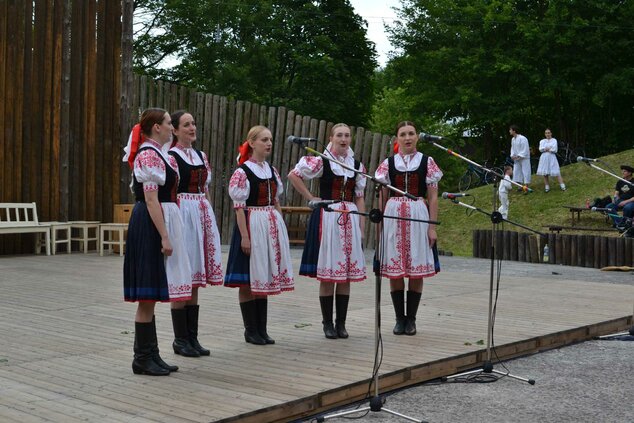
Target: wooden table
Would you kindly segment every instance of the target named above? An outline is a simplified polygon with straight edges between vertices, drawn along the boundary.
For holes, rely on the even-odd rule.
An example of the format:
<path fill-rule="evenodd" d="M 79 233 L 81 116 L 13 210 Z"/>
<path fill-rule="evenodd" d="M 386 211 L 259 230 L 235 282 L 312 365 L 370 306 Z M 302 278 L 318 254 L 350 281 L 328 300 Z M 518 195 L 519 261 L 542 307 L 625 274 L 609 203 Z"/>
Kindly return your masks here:
<path fill-rule="evenodd" d="M 571 226 L 575 227 L 575 212 L 577 216 L 577 222 L 581 221 L 580 220 L 580 216 L 581 212 L 587 211 L 591 211 L 591 208 L 585 207 L 581 207 L 569 205 L 564 205 L 561 207 L 566 208 L 570 211 L 571 215 Z"/>

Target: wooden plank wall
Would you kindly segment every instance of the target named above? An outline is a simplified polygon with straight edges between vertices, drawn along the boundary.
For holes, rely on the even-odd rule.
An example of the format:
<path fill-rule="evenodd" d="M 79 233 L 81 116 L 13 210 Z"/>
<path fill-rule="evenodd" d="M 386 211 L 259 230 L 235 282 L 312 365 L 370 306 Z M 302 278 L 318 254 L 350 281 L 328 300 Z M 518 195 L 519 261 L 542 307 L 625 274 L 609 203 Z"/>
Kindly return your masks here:
<path fill-rule="evenodd" d="M 0 5 L 0 114 L 3 124 L 0 140 L 0 202 L 37 202 L 40 221 L 90 220 L 111 221 L 114 203 L 120 201 L 120 166 L 113 166 L 113 160 L 120 157 L 120 111 L 122 2 L 101 0 L 1 0 Z M 23 252 L 24 248 L 30 251 L 31 239 L 7 236 L 0 238 L 0 252 Z"/>
<path fill-rule="evenodd" d="M 3 122 L 0 139 L 0 202 L 37 202 L 40 221 L 94 220 L 112 222 L 114 204 L 133 202 L 129 189 L 130 171 L 121 159 L 130 129 L 138 120 L 141 111 L 148 107 L 162 107 L 171 112 L 181 108 L 190 111 L 198 121 L 198 146 L 210 157 L 215 179 L 212 188 L 213 205 L 218 220 L 223 242 L 227 243 L 234 223 L 234 213 L 227 192 L 228 181 L 235 167 L 237 148 L 252 125 L 261 124 L 270 128 L 275 140 L 272 163 L 280 172 L 285 183 L 284 205 L 298 206 L 306 204 L 286 182 L 286 176 L 303 153 L 298 146 L 284 143 L 289 135 L 311 136 L 320 140 L 317 150 L 323 150 L 333 123 L 297 113 L 282 106 L 271 107 L 194 90 L 132 74 L 132 22 L 133 0 L 110 1 L 102 0 L 1 0 L 0 5 L 0 116 Z M 372 174 L 388 150 L 389 137 L 352 126 L 353 146 L 356 155 Z M 30 252 L 32 242 L 31 235 L 0 237 L 0 254 Z M 301 227 L 306 224 L 307 216 L 287 216 L 288 226 Z M 366 208 L 370 209 L 376 203 L 371 186 L 367 186 Z M 367 244 L 373 245 L 374 232 L 368 223 L 365 238 Z"/>
<path fill-rule="evenodd" d="M 328 135 L 333 123 L 301 115 L 283 106 L 272 107 L 200 92 L 163 81 L 154 81 L 144 76 L 134 75 L 131 87 L 129 110 L 126 124 L 128 128 L 138 121 L 141 112 L 147 107 L 160 107 L 172 112 L 178 109 L 188 110 L 196 119 L 198 135 L 197 147 L 207 154 L 212 167 L 213 177 L 211 197 L 223 243 L 229 243 L 234 220 L 233 208 L 227 192 L 228 182 L 236 166 L 237 147 L 245 138 L 250 127 L 258 124 L 267 126 L 273 134 L 274 142 L 271 164 L 278 169 L 284 183 L 283 205 L 302 206 L 305 202 L 286 180 L 286 176 L 305 152 L 296 145 L 286 144 L 286 138 L 290 135 L 316 137 L 320 143 L 315 148 L 321 152 L 328 143 Z M 362 161 L 371 175 L 388 153 L 389 136 L 371 132 L 361 127 L 350 127 L 353 137 L 352 146 L 356 158 Z M 306 226 L 308 216 L 293 214 L 286 217 L 289 228 Z M 377 205 L 371 182 L 366 188 L 366 210 Z M 127 187 L 130 182 L 130 170 L 126 168 L 121 174 L 120 186 Z M 368 223 L 365 238 L 367 244 L 373 245 L 374 232 Z M 122 191 L 121 202 L 134 202 L 128 188 Z M 309 186 L 314 190 L 318 187 L 313 183 Z M 125 144 L 127 136 L 122 141 L 121 149 Z"/>
<path fill-rule="evenodd" d="M 628 238 L 621 236 L 614 236 L 610 237 L 594 235 L 555 234 L 551 233 L 544 237 L 516 231 L 496 231 L 496 258 L 500 259 L 536 263 L 544 262 L 544 245 L 548 245 L 549 254 L 547 262 L 553 264 L 595 268 L 603 268 L 609 266 L 634 266 L 634 238 Z M 491 258 L 491 230 L 473 230 L 473 257 L 486 258 Z"/>

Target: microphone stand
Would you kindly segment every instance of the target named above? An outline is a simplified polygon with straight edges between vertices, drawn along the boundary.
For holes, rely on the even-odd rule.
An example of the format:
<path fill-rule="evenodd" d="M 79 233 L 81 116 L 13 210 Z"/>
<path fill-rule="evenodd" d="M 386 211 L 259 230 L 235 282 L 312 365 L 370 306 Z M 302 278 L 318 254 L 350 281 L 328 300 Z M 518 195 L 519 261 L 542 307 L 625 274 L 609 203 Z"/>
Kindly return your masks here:
<path fill-rule="evenodd" d="M 452 199 L 454 203 L 482 213 L 490 217 L 492 224 L 492 231 L 490 277 L 488 308 L 487 339 L 486 350 L 486 358 L 482 368 L 457 374 L 450 376 L 441 378 L 443 382 L 460 377 L 475 374 L 495 374 L 508 377 L 534 385 L 535 379 L 528 379 L 513 375 L 509 371 L 505 372 L 499 371 L 494 369 L 491 358 L 493 331 L 493 294 L 494 288 L 496 241 L 497 224 L 503 221 L 505 221 L 543 236 L 546 235 L 521 224 L 509 221 L 503 218 L 500 212 L 497 211 L 497 191 L 499 180 L 504 178 L 504 176 L 442 146 L 434 142 L 425 134 L 422 132 L 419 138 L 423 140 L 428 140 L 433 145 L 479 168 L 485 172 L 495 175 L 494 178 L 492 203 L 493 205 L 493 212 L 489 213 L 474 206 Z M 512 183 L 521 187 L 524 192 L 533 192 L 527 186 L 511 181 Z"/>
<path fill-rule="evenodd" d="M 494 175 L 501 180 L 504 179 L 504 175 L 501 174 L 492 169 L 487 168 L 482 165 L 467 158 L 459 154 L 454 151 L 443 146 L 429 139 L 429 134 L 421 133 L 419 137 L 420 140 L 427 141 L 436 147 L 441 149 L 445 151 L 449 154 L 475 166 L 479 168 L 485 172 L 485 173 Z M 525 192 L 533 192 L 533 190 L 528 187 L 517 182 L 511 180 L 510 182 L 520 188 Z"/>
<path fill-rule="evenodd" d="M 630 186 L 634 188 L 634 182 L 626 180 L 613 173 L 610 172 L 600 167 L 593 164 L 588 161 L 584 161 L 587 165 L 593 168 L 609 175 L 619 180 L 624 182 Z M 603 340 L 609 340 L 616 337 L 627 336 L 627 335 L 634 336 L 634 324 L 628 332 L 624 332 L 598 337 L 598 339 Z M 613 214 L 608 213 L 608 216 L 613 217 Z M 619 216 L 617 211 L 617 217 L 622 217 Z M 633 320 L 634 318 L 634 310 L 633 312 Z"/>
<path fill-rule="evenodd" d="M 589 166 L 593 168 L 609 175 L 621 181 L 622 181 L 631 186 L 634 187 L 634 182 L 626 180 L 613 173 L 610 172 L 600 167 L 593 164 L 590 161 L 580 160 L 585 163 Z"/>
<path fill-rule="evenodd" d="M 322 416 L 316 418 L 316 422 L 323 422 L 328 419 L 335 418 L 368 411 L 377 412 L 382 411 L 409 421 L 423 423 L 427 423 L 423 420 L 420 420 L 383 407 L 383 397 L 380 396 L 379 389 L 379 370 L 380 366 L 379 353 L 379 343 L 381 339 L 380 328 L 380 310 L 381 288 L 380 263 L 379 269 L 375 274 L 375 351 L 373 374 L 374 394 L 370 399 L 369 406 Z M 306 151 L 338 165 L 357 174 L 364 176 L 366 179 L 371 180 L 378 186 L 385 187 L 406 197 L 415 200 L 419 199 L 412 195 L 387 184 L 382 183 L 372 176 L 338 161 L 319 152 L 307 146 L 303 146 Z M 408 219 L 395 216 L 384 216 L 381 210 L 377 209 L 373 209 L 368 213 L 353 211 L 343 211 L 345 213 L 355 214 L 367 216 L 371 223 L 380 224 L 383 218 L 403 219 L 425 223 L 440 224 L 436 221 L 429 221 L 414 219 Z M 376 256 L 379 257 L 380 245 L 381 245 L 380 238 L 377 234 L 375 241 L 375 248 Z M 325 211 L 336 212 L 343 212 L 339 210 L 334 210 L 324 206 Z"/>

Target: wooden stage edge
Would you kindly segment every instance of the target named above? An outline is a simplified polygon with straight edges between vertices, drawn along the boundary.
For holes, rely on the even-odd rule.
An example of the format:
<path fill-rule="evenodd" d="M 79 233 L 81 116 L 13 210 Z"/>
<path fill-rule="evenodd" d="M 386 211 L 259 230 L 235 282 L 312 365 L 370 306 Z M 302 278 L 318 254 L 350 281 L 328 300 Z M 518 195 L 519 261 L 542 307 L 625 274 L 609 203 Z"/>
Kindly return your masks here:
<path fill-rule="evenodd" d="M 333 408 L 344 406 L 366 399 L 370 378 L 363 380 L 289 402 L 253 411 L 217 421 L 222 423 L 235 422 L 251 423 L 270 422 L 286 422 L 321 413 Z M 495 349 L 500 360 L 506 360 L 549 350 L 589 340 L 600 336 L 628 330 L 634 323 L 633 315 L 629 315 L 606 321 L 497 346 Z M 481 367 L 486 359 L 486 348 L 475 351 L 408 367 L 379 376 L 379 385 L 381 394 L 398 389 Z"/>

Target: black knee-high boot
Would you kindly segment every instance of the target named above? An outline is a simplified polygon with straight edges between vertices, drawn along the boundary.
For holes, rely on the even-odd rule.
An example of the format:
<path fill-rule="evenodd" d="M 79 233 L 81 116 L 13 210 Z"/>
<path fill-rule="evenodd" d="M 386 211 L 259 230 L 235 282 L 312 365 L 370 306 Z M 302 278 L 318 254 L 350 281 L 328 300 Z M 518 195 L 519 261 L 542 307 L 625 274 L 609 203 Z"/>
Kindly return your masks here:
<path fill-rule="evenodd" d="M 396 291 L 391 291 L 391 296 L 395 312 L 396 318 L 396 323 L 392 332 L 396 335 L 401 335 L 405 333 L 405 320 L 406 322 L 405 313 L 404 294 L 404 290 L 400 290 Z"/>
<path fill-rule="evenodd" d="M 337 294 L 335 298 L 336 308 L 336 331 L 339 338 L 348 338 L 348 333 L 346 329 L 345 324 L 347 316 L 348 305 L 349 301 L 349 295 L 343 295 Z"/>
<path fill-rule="evenodd" d="M 198 332 L 199 310 L 199 305 L 186 305 L 185 307 L 187 318 L 187 325 L 189 336 L 189 342 L 192 347 L 198 352 L 200 356 L 210 356 L 210 350 L 201 346 L 197 338 Z"/>
<path fill-rule="evenodd" d="M 254 300 L 249 300 L 251 301 L 241 302 L 240 304 L 245 330 L 244 335 L 246 343 L 251 343 L 257 345 L 265 345 L 266 341 L 259 335 L 257 328 L 257 313 L 256 304 Z"/>
<path fill-rule="evenodd" d="M 258 326 L 257 324 L 258 333 L 263 340 L 264 340 L 266 344 L 275 344 L 275 340 L 270 337 L 267 332 L 268 304 L 268 300 L 265 296 L 264 298 L 258 298 L 255 300 L 257 312 Z"/>
<path fill-rule="evenodd" d="M 134 359 L 132 363 L 132 369 L 134 374 L 144 374 L 154 376 L 162 376 L 169 375 L 170 371 L 158 365 L 155 361 L 153 351 L 156 347 L 155 342 L 156 336 L 152 322 L 145 323 L 141 322 L 135 322 Z"/>
<path fill-rule="evenodd" d="M 416 335 L 416 323 L 415 325 L 417 311 L 418 309 L 422 293 L 410 290 L 408 290 L 407 297 L 407 312 L 405 328 L 405 334 L 410 335 Z"/>
<path fill-rule="evenodd" d="M 176 372 L 179 368 L 175 365 L 171 365 L 165 362 L 161 357 L 159 353 L 158 342 L 156 333 L 156 329 L 155 316 L 153 316 L 152 321 L 152 329 L 154 336 L 152 347 L 152 351 L 154 360 L 159 366 L 172 372 Z"/>
<path fill-rule="evenodd" d="M 173 342 L 173 347 L 174 353 L 188 357 L 200 357 L 200 354 L 192 346 L 189 341 L 189 333 L 187 323 L 187 311 L 183 308 L 181 309 L 171 309 L 173 327 L 175 338 Z"/>
<path fill-rule="evenodd" d="M 326 338 L 331 339 L 337 339 L 337 333 L 334 327 L 332 318 L 333 310 L 333 304 L 334 296 L 319 296 L 322 314 L 322 318 L 323 330 Z"/>

